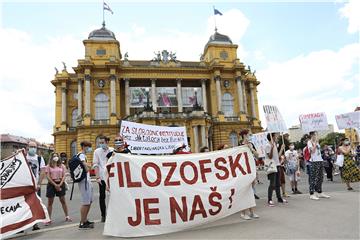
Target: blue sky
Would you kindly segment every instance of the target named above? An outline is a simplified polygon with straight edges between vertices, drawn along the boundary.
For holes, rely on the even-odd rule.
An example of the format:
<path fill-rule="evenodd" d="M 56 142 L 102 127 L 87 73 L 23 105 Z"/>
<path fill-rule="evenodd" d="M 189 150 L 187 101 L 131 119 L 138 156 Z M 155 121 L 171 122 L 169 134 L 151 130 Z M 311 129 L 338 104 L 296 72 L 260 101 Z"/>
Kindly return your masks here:
<path fill-rule="evenodd" d="M 230 36 L 235 44 L 239 44 L 238 55 L 240 60 L 257 70 L 257 76 L 261 84 L 259 88 L 259 100 L 261 105 L 274 104 L 279 106 L 289 127 L 296 124 L 298 115 L 304 113 L 326 111 L 330 123 L 334 123 L 333 114 L 353 111 L 359 102 L 359 59 L 356 55 L 359 50 L 359 26 L 355 23 L 358 18 L 354 12 L 360 5 L 355 1 L 348 2 L 309 2 L 305 3 L 267 2 L 243 2 L 215 3 L 216 7 L 225 15 L 217 17 L 219 32 Z M 30 72 L 35 68 L 34 73 L 45 72 L 37 80 L 42 87 L 39 96 L 53 98 L 51 93 L 53 89 L 49 82 L 53 76 L 53 68 L 50 63 L 60 68 L 62 60 L 67 61 L 68 66 L 75 66 L 77 59 L 83 58 L 83 49 L 81 41 L 86 38 L 90 31 L 101 26 L 102 18 L 102 1 L 86 3 L 41 3 L 6 2 L 2 4 L 2 33 L 10 44 L 19 44 L 23 47 L 14 62 L 24 54 L 30 54 L 23 59 L 31 59 L 35 48 L 39 53 L 34 63 L 24 62 L 35 67 L 28 66 Z M 178 59 L 183 60 L 197 60 L 214 27 L 212 3 L 126 3 L 107 0 L 115 14 L 105 13 L 107 28 L 114 31 L 121 45 L 122 52 L 128 51 L 131 59 L 152 59 L 152 53 L 162 47 L 177 51 Z M 37 124 L 39 134 L 34 131 L 21 131 L 7 121 L 2 124 L 0 131 L 29 136 L 33 134 L 44 140 L 51 140 L 53 120 L 53 103 L 43 104 L 39 98 L 27 107 L 34 108 L 30 113 Z M 8 68 L 1 78 L 1 90 L 22 85 L 27 80 L 22 76 L 13 76 Z M 46 111 L 49 117 L 42 118 L 36 117 L 38 112 Z M 342 106 L 321 108 L 325 103 Z M 293 98 L 285 105 L 284 98 Z M 21 109 L 21 99 L 16 102 Z M 293 107 L 298 108 L 300 112 L 293 111 Z M 43 64 L 43 58 L 49 59 Z"/>

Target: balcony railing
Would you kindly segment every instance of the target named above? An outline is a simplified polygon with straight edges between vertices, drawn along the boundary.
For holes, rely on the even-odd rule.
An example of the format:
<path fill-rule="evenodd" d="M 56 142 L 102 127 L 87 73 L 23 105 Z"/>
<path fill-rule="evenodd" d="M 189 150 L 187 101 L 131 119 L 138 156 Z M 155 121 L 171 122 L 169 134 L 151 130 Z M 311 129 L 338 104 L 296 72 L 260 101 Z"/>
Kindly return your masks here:
<path fill-rule="evenodd" d="M 93 125 L 108 125 L 110 124 L 110 120 L 108 119 L 105 119 L 101 120 L 92 120 L 91 123 Z"/>

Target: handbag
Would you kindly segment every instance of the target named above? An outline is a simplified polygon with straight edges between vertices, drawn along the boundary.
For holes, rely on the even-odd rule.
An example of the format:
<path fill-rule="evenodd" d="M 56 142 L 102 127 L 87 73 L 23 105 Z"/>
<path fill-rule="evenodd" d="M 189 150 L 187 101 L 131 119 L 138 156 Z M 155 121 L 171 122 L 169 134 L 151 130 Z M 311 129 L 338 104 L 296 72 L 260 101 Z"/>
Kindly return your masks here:
<path fill-rule="evenodd" d="M 337 155 L 336 159 L 335 164 L 340 167 L 343 167 L 344 159 L 344 155 Z"/>
<path fill-rule="evenodd" d="M 277 167 L 274 160 L 272 159 L 265 159 L 264 166 L 265 171 L 267 175 L 273 173 L 277 172 Z"/>

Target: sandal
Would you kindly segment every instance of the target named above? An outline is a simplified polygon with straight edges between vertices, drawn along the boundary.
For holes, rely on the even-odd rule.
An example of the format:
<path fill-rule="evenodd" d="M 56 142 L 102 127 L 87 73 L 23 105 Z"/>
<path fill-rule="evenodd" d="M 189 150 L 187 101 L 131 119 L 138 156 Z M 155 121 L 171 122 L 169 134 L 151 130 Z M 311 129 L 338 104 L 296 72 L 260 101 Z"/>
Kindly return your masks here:
<path fill-rule="evenodd" d="M 68 222 L 72 222 L 72 219 L 68 216 L 67 215 L 65 221 Z"/>
<path fill-rule="evenodd" d="M 51 219 L 50 221 L 45 222 L 44 225 L 47 226 L 51 225 L 52 223 Z"/>

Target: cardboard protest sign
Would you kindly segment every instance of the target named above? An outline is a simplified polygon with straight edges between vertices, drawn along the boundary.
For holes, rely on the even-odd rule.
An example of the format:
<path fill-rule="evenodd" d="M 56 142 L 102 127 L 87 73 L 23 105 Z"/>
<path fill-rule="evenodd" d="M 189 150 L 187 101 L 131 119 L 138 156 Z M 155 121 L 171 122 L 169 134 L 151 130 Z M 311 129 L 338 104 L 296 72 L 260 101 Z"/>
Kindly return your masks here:
<path fill-rule="evenodd" d="M 250 140 L 250 142 L 254 144 L 255 147 L 258 154 L 258 157 L 263 158 L 265 157 L 265 152 L 266 144 L 268 143 L 267 136 L 267 132 L 261 132 L 263 133 L 252 134 Z"/>
<path fill-rule="evenodd" d="M 288 131 L 284 120 L 281 114 L 276 106 L 265 105 L 263 108 L 264 111 L 267 124 L 267 132 L 271 133 L 276 132 L 280 132 L 280 133 Z"/>
<path fill-rule="evenodd" d="M 256 168 L 254 159 L 248 147 L 242 146 L 224 150 L 204 153 L 181 155 L 153 156 L 142 156 L 117 153 L 109 159 L 107 166 L 109 177 L 110 195 L 106 220 L 104 228 L 104 235 L 123 237 L 134 237 L 154 235 L 179 231 L 208 223 L 225 217 L 247 208 L 255 206 L 254 194 L 251 185 L 256 176 Z"/>
<path fill-rule="evenodd" d="M 343 129 L 352 128 L 359 130 L 360 128 L 360 111 L 355 111 L 357 112 L 353 112 L 337 115 L 335 117 L 339 130 Z"/>
<path fill-rule="evenodd" d="M 159 154 L 172 153 L 178 143 L 179 144 L 183 143 L 186 145 L 188 144 L 187 140 L 186 127 L 171 127 L 142 124 L 122 120 L 120 128 L 120 133 L 126 140 L 126 141 L 130 146 L 129 148 L 132 153 L 143 154 Z"/>
<path fill-rule="evenodd" d="M 36 193 L 36 189 L 35 178 L 26 161 L 24 152 L 23 150 L 10 157 L 1 161 L 0 170 L 1 174 L 0 189 L 0 211 L 1 215 L 0 228 L 0 239 L 10 236 L 18 232 L 28 228 L 39 222 L 48 221 L 49 219 L 47 210 Z"/>
<path fill-rule="evenodd" d="M 328 130 L 328 125 L 327 118 L 325 113 L 321 112 L 322 113 L 317 113 L 303 114 L 299 116 L 300 124 L 301 124 L 301 128 L 304 133 L 308 133 L 312 131 L 317 131 Z"/>

